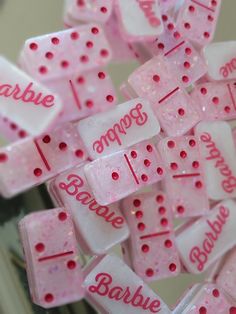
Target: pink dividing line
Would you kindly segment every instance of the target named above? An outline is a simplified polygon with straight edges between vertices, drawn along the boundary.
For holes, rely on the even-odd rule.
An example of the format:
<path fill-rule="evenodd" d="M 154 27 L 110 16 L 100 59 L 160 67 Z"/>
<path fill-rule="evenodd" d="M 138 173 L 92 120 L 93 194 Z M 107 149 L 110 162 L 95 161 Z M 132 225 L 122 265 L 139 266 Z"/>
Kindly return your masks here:
<path fill-rule="evenodd" d="M 234 98 L 233 95 L 230 84 L 228 83 L 227 85 L 230 96 L 235 110 L 236 110 L 236 103 Z"/>
<path fill-rule="evenodd" d="M 43 152 L 40 147 L 38 143 L 37 144 L 37 140 L 34 140 L 34 143 L 39 154 L 42 160 L 45 165 L 46 168 L 49 172 L 51 169 L 51 168 L 44 154 L 43 153 Z"/>
<path fill-rule="evenodd" d="M 126 154 L 124 154 L 125 159 L 132 174 L 137 184 L 139 184 L 139 181 L 136 175 L 130 162 Z"/>
<path fill-rule="evenodd" d="M 74 252 L 72 251 L 68 251 L 70 252 L 61 253 L 50 256 L 43 257 L 38 259 L 39 263 L 40 262 L 53 259 L 60 257 L 62 257 L 74 254 Z"/>
<path fill-rule="evenodd" d="M 172 91 L 168 93 L 168 94 L 158 101 L 158 103 L 162 103 L 164 101 L 169 97 L 179 90 L 179 87 L 176 88 Z"/>
<path fill-rule="evenodd" d="M 190 0 L 197 5 L 199 5 L 199 6 L 208 10 L 212 12 L 215 12 L 215 10 L 207 6 L 196 0 Z"/>
<path fill-rule="evenodd" d="M 179 44 L 172 48 L 163 55 L 166 56 L 168 55 L 175 50 L 182 46 L 182 45 L 186 42 L 184 41 L 180 42 Z"/>
<path fill-rule="evenodd" d="M 140 236 L 140 239 L 144 239 L 156 237 L 168 234 L 171 232 L 169 231 L 162 231 L 164 232 L 155 233 L 142 236 Z"/>
<path fill-rule="evenodd" d="M 189 177 L 193 177 L 200 176 L 200 173 L 194 173 L 190 174 L 185 174 L 173 175 L 173 177 L 174 179 L 179 178 Z"/>
<path fill-rule="evenodd" d="M 80 111 L 81 109 L 81 104 L 78 96 L 73 83 L 72 80 L 69 80 L 69 82 L 71 89 L 76 105 L 77 106 Z"/>

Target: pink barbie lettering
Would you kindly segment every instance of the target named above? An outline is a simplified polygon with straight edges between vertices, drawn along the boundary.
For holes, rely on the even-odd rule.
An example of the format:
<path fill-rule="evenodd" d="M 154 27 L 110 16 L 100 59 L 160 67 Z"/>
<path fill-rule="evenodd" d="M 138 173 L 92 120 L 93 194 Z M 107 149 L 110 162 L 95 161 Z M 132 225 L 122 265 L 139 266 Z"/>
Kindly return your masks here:
<path fill-rule="evenodd" d="M 48 108 L 53 106 L 54 104 L 54 96 L 52 95 L 43 95 L 41 92 L 37 93 L 33 90 L 33 82 L 31 82 L 25 87 L 20 87 L 19 84 L 14 85 L 8 84 L 0 84 L 0 97 L 10 98 L 10 97 L 15 100 L 20 100 L 24 102 L 25 103 L 32 103 L 36 105 L 41 105 Z"/>
<path fill-rule="evenodd" d="M 206 132 L 204 132 L 201 136 L 200 138 L 202 142 L 206 143 L 206 148 L 210 149 L 209 150 L 209 154 L 206 158 L 206 160 L 214 160 L 215 162 L 214 167 L 218 169 L 221 174 L 225 179 L 222 180 L 221 185 L 224 191 L 229 194 L 233 192 L 236 186 L 236 178 L 227 164 L 219 149 L 217 148 L 215 143 L 212 139 L 210 134 Z"/>
<path fill-rule="evenodd" d="M 230 213 L 229 209 L 223 206 L 220 206 L 218 215 L 217 215 L 215 220 L 214 221 L 206 220 L 209 229 L 206 233 L 205 231 L 205 236 L 201 246 L 194 246 L 191 250 L 189 256 L 190 261 L 194 264 L 196 263 L 197 265 L 197 269 L 202 272 L 210 254 L 214 249 L 215 243 L 221 235 L 223 228 L 226 223 L 228 218 L 229 218 Z"/>
<path fill-rule="evenodd" d="M 119 144 L 117 145 L 122 145 L 122 140 L 120 136 L 121 135 L 125 136 L 127 134 L 126 131 L 128 129 L 135 123 L 137 126 L 141 126 L 145 124 L 146 123 L 148 119 L 148 115 L 144 112 L 141 111 L 143 106 L 139 103 L 133 109 L 132 108 L 128 114 L 125 114 L 123 118 L 121 118 L 119 122 L 114 124 L 112 128 L 108 129 L 108 131 L 97 140 L 93 143 L 93 150 L 100 154 L 104 151 L 104 146 L 109 147 L 112 141 L 113 142 L 117 142 Z"/>
<path fill-rule="evenodd" d="M 106 222 L 110 223 L 114 228 L 119 229 L 123 227 L 124 222 L 125 222 L 123 217 L 119 216 L 114 212 L 110 210 L 108 206 L 103 206 L 99 205 L 93 197 L 88 191 L 84 190 L 79 191 L 79 188 L 81 188 L 85 185 L 83 179 L 79 176 L 75 174 L 70 174 L 67 178 L 68 182 L 63 182 L 59 183 L 59 188 L 66 191 L 67 194 L 75 197 L 77 201 L 84 205 L 88 207 L 88 210 L 93 211 L 99 216 L 104 218 Z"/>
<path fill-rule="evenodd" d="M 233 58 L 223 66 L 221 67 L 219 72 L 220 72 L 221 75 L 225 78 L 227 78 L 230 74 L 236 70 L 236 58 Z"/>
<path fill-rule="evenodd" d="M 137 0 L 138 3 L 140 8 L 144 13 L 149 22 L 150 25 L 154 27 L 158 27 L 161 24 L 160 19 L 155 16 L 155 11 L 154 13 L 153 6 L 155 5 L 156 1 L 152 0 Z"/>
<path fill-rule="evenodd" d="M 130 304 L 134 308 L 140 307 L 145 311 L 149 311 L 152 313 L 158 313 L 161 309 L 161 304 L 159 300 L 151 300 L 150 297 L 146 297 L 142 295 L 142 286 L 137 287 L 136 291 L 133 294 L 129 286 L 124 288 L 120 286 L 112 286 L 113 279 L 111 275 L 107 273 L 98 273 L 95 279 L 98 285 L 91 285 L 88 289 L 90 293 L 96 293 L 101 296 L 106 297 L 110 299 L 118 302 L 122 302 L 126 304 Z"/>

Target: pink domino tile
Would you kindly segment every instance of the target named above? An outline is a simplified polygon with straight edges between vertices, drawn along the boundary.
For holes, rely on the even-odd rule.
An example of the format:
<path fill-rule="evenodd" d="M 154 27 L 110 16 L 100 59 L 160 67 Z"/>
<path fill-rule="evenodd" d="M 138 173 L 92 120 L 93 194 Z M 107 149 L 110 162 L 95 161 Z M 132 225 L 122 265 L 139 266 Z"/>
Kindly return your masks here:
<path fill-rule="evenodd" d="M 202 217 L 195 221 L 191 224 L 187 224 L 177 235 L 176 240 L 177 245 L 182 262 L 187 270 L 192 273 L 200 273 L 208 269 L 219 259 L 233 247 L 236 245 L 236 239 L 234 233 L 236 225 L 236 203 L 231 199 L 227 199 L 218 204 L 213 208 L 208 216 Z"/>
<path fill-rule="evenodd" d="M 214 36 L 221 5 L 221 0 L 186 0 L 180 8 L 178 15 L 177 22 L 177 26 L 181 33 L 187 38 L 191 41 L 200 46 L 204 46 L 211 42 Z"/>
<path fill-rule="evenodd" d="M 163 15 L 162 17 L 164 25 L 164 32 L 155 39 L 152 43 L 148 43 L 147 46 L 153 56 L 162 55 L 170 64 L 171 68 L 182 87 L 186 88 L 194 83 L 199 79 L 207 72 L 207 68 L 204 60 L 198 51 L 194 47 L 178 30 L 175 23 L 171 17 L 167 15 Z"/>
<path fill-rule="evenodd" d="M 175 243 L 175 239 L 172 222 L 172 214 L 170 205 L 165 194 L 160 191 L 154 191 L 149 193 L 136 194 L 128 197 L 123 200 L 122 205 L 123 212 L 127 220 L 131 234 L 128 240 L 128 245 L 130 253 L 131 266 L 138 276 L 140 276 L 145 281 L 152 281 L 179 275 L 180 269 L 180 262 L 178 252 Z"/>
<path fill-rule="evenodd" d="M 121 31 L 125 40 L 129 42 L 148 41 L 154 39 L 158 35 L 163 32 L 163 24 L 161 18 L 161 14 L 159 5 L 157 0 L 152 1 L 120 0 L 116 0 L 115 5 L 117 15 L 120 26 Z"/>
<path fill-rule="evenodd" d="M 106 205 L 115 202 L 144 187 L 155 183 L 163 179 L 165 172 L 162 161 L 159 154 L 151 141 L 143 141 L 124 150 L 119 151 L 110 155 L 105 156 L 95 160 L 89 164 L 85 166 L 85 173 L 86 177 L 95 197 L 99 204 Z M 101 182 L 101 176 L 103 179 Z"/>
<path fill-rule="evenodd" d="M 113 1 L 109 0 L 95 0 L 97 1 L 91 0 L 68 0 L 70 1 L 66 1 L 66 8 L 67 14 L 77 21 L 88 23 L 88 22 L 92 22 L 105 23 L 109 18 L 112 12 L 113 5 Z"/>
<path fill-rule="evenodd" d="M 236 304 L 230 300 L 218 286 L 214 284 L 196 284 L 188 290 L 180 301 L 176 307 L 172 312 L 174 314 L 216 314 L 214 313 L 221 314 L 236 314 Z"/>
<path fill-rule="evenodd" d="M 163 57 L 154 57 L 136 70 L 129 76 L 128 81 L 129 85 L 137 95 L 146 99 L 151 103 L 161 125 L 162 129 L 166 132 L 168 136 L 179 136 L 188 132 L 200 120 L 200 116 L 198 112 L 195 108 L 196 106 L 194 102 L 184 89 L 180 85 L 174 73 L 171 69 L 167 61 L 165 61 Z"/>
<path fill-rule="evenodd" d="M 235 161 L 236 151 L 232 131 L 230 125 L 224 121 L 202 121 L 195 127 L 195 134 L 198 139 L 201 155 L 204 160 L 203 164 L 208 197 L 214 201 L 225 199 L 236 196 L 236 166 Z"/>
<path fill-rule="evenodd" d="M 183 136 L 181 137 L 174 137 L 172 138 L 168 137 L 163 139 L 158 143 L 158 147 L 167 171 L 164 181 L 165 190 L 169 198 L 175 217 L 191 217 L 209 214 L 209 204 L 205 181 L 203 164 L 204 160 L 201 158 L 199 146 L 197 139 L 193 136 Z"/>
<path fill-rule="evenodd" d="M 56 92 L 60 97 L 64 105 L 64 109 L 58 121 L 65 122 L 81 119 L 99 112 L 102 112 L 111 109 L 117 102 L 116 92 L 110 77 L 106 71 L 102 69 L 97 69 L 95 70 L 87 71 L 81 74 L 75 73 L 69 76 L 64 77 L 64 76 L 50 81 L 46 84 L 51 90 Z"/>
<path fill-rule="evenodd" d="M 236 79 L 236 60 L 235 56 L 236 52 L 236 41 L 226 41 L 220 42 L 212 43 L 208 45 L 203 49 L 202 53 L 205 60 L 207 64 L 208 70 L 208 78 L 213 81 L 219 81 L 232 79 Z"/>
<path fill-rule="evenodd" d="M 2 195 L 8 198 L 25 191 L 46 181 L 59 173 L 68 169 L 78 164 L 87 159 L 87 153 L 74 124 L 69 123 L 55 130 L 36 139 L 28 138 L 16 142 L 0 149 L 0 190 Z"/>
<path fill-rule="evenodd" d="M 236 81 L 229 81 L 227 82 L 212 82 L 204 83 L 196 85 L 191 95 L 194 99 L 196 104 L 199 108 L 203 119 L 208 120 L 231 120 L 236 119 Z"/>
<path fill-rule="evenodd" d="M 90 271 L 85 275 L 84 286 L 87 292 L 86 299 L 94 305 L 102 313 L 106 313 L 115 314 L 120 313 L 151 314 L 157 313 L 162 314 L 170 314 L 171 312 L 167 306 L 160 297 L 153 292 L 143 280 L 134 273 L 121 259 L 114 255 L 108 255 L 90 267 Z"/>
<path fill-rule="evenodd" d="M 49 188 L 50 193 L 59 206 L 64 206 L 71 215 L 75 224 L 75 229 L 77 234 L 78 242 L 80 246 L 86 254 L 104 254 L 115 245 L 125 240 L 129 235 L 129 230 L 125 219 L 120 210 L 118 203 L 108 206 L 99 205 L 96 201 L 84 175 L 83 164 L 67 171 L 53 179 L 50 183 Z"/>
<path fill-rule="evenodd" d="M 115 152 L 124 149 L 141 141 L 149 139 L 160 133 L 160 125 L 148 101 L 141 98 L 136 98 L 121 104 L 106 112 L 91 116 L 78 122 L 78 131 L 84 143 L 91 158 L 95 159 Z"/>
<path fill-rule="evenodd" d="M 19 227 L 23 248 L 25 254 L 27 274 L 30 288 L 31 295 L 33 302 L 45 308 L 49 308 L 77 301 L 83 298 L 84 294 L 84 289 L 82 288 L 83 276 L 81 268 L 78 260 L 79 254 L 72 220 L 68 213 L 61 208 L 57 208 L 33 213 L 26 216 L 19 222 Z"/>
<path fill-rule="evenodd" d="M 226 256 L 224 260 L 223 264 L 217 276 L 216 283 L 230 296 L 236 301 L 236 294 L 235 290 L 236 280 L 236 248 L 234 247 Z"/>
<path fill-rule="evenodd" d="M 112 61 L 120 63 L 121 62 L 126 62 L 136 60 L 139 62 L 142 62 L 143 58 L 140 57 L 140 51 L 136 47 L 135 43 L 131 43 L 127 42 L 123 39 L 122 35 L 115 12 L 113 12 L 109 19 L 103 25 L 103 30 L 112 51 Z M 65 12 L 63 19 L 64 19 L 64 24 L 66 28 L 69 28 L 78 26 L 78 21 L 74 19 L 69 15 Z"/>
<path fill-rule="evenodd" d="M 37 136 L 48 130 L 57 118 L 63 108 L 63 104 L 57 94 L 51 91 L 22 71 L 2 56 L 0 56 L 0 100 L 1 104 L 0 109 L 0 115 L 11 120 L 13 122 L 33 136 Z"/>
<path fill-rule="evenodd" d="M 28 74 L 42 82 L 45 82 L 53 79 L 70 75 L 74 73 L 79 73 L 98 68 L 107 64 L 111 59 L 111 50 L 101 27 L 95 24 L 85 24 L 67 30 L 63 30 L 59 32 L 43 35 L 26 40 L 21 52 L 19 62 L 21 66 Z"/>

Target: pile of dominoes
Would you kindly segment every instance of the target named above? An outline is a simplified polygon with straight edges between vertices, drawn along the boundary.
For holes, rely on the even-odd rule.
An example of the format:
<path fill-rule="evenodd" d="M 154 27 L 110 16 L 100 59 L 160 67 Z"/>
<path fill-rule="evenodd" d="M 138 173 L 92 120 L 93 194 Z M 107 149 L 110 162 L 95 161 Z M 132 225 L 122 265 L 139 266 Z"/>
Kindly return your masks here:
<path fill-rule="evenodd" d="M 0 57 L 0 134 L 10 143 L 0 149 L 0 192 L 3 197 L 9 198 L 45 183 L 56 208 L 30 213 L 19 222 L 20 235 L 24 251 L 29 285 L 33 302 L 45 308 L 58 306 L 85 298 L 100 313 L 124 314 L 167 313 L 182 314 L 236 314 L 236 195 L 236 130 L 232 129 L 228 121 L 236 120 L 236 41 L 212 43 L 221 5 L 220 0 L 66 0 L 64 10 L 65 30 L 28 39 L 21 50 L 17 67 L 4 58 Z M 199 274 L 205 272 L 205 281 L 189 288 L 176 305 L 169 306 L 148 286 L 150 282 L 177 276 L 181 273 Z M 115 88 L 105 66 L 111 63 L 121 63 L 137 61 L 137 69 L 119 86 L 125 102 L 118 104 Z M 122 248 L 123 260 L 110 250 L 118 245 Z M 84 267 L 80 262 L 84 254 L 92 257 Z"/>

